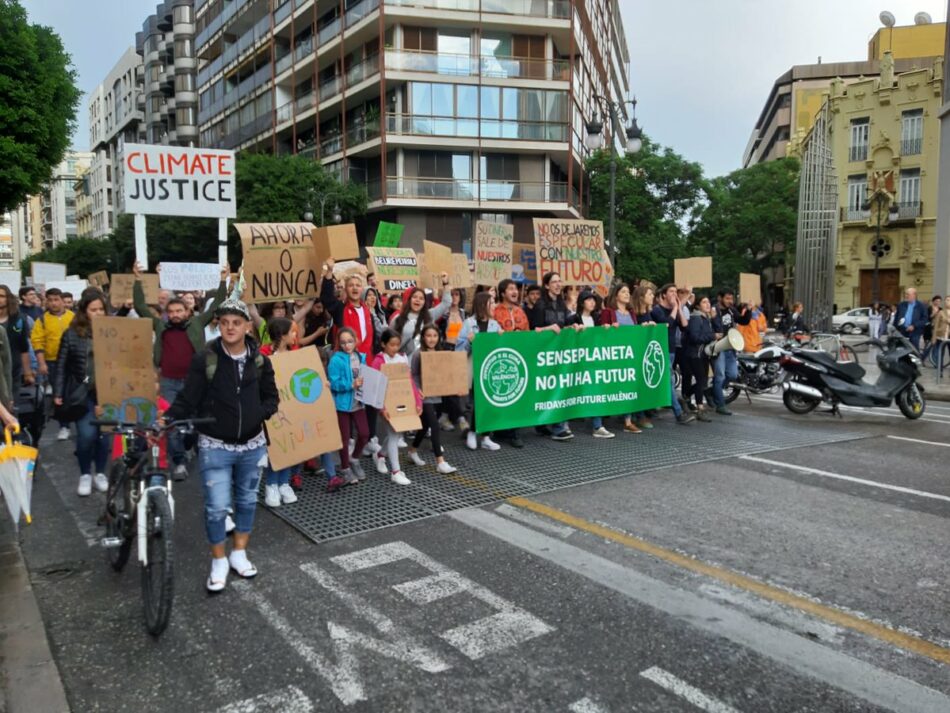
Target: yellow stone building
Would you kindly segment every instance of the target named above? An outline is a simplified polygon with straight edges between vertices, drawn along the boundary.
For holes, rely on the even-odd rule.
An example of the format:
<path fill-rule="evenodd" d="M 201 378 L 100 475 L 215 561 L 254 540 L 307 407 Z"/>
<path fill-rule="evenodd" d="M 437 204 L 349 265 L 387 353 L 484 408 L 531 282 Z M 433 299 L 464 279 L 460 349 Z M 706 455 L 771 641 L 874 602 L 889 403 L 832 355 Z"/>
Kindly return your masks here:
<path fill-rule="evenodd" d="M 872 303 L 875 260 L 878 255 L 878 282 L 880 299 L 891 304 L 900 300 L 903 289 L 916 286 L 921 299 L 929 300 L 933 289 L 939 153 L 939 117 L 944 79 L 942 57 L 925 66 L 895 76 L 893 56 L 886 49 L 882 54 L 879 75 L 846 83 L 839 79 L 832 81 L 829 95 L 830 137 L 837 180 L 839 210 L 835 259 L 834 298 L 837 311 Z"/>

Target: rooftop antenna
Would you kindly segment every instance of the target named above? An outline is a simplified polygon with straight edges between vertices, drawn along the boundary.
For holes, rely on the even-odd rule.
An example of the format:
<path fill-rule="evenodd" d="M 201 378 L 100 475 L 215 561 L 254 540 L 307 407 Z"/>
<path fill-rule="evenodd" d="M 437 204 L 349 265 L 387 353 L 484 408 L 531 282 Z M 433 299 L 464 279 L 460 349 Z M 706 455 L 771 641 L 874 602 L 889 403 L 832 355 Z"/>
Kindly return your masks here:
<path fill-rule="evenodd" d="M 932 18 L 930 14 L 926 12 L 919 12 L 914 16 L 914 21 L 916 25 L 928 25 L 933 23 Z"/>

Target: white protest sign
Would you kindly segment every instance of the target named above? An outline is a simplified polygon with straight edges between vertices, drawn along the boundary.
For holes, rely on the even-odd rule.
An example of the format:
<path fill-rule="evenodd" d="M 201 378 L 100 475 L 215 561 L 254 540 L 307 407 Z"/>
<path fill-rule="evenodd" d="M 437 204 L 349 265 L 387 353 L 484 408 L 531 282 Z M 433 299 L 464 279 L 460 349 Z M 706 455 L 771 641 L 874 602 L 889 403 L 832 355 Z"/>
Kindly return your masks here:
<path fill-rule="evenodd" d="M 124 171 L 125 212 L 130 214 L 228 218 L 236 218 L 235 183 L 235 156 L 233 151 L 211 149 L 137 144 L 125 144 Z"/>
<path fill-rule="evenodd" d="M 380 371 L 365 364 L 361 364 L 360 369 L 360 375 L 363 379 L 363 385 L 356 390 L 356 398 L 363 404 L 378 409 L 384 408 L 385 397 L 388 383 L 388 378 Z"/>
<path fill-rule="evenodd" d="M 44 285 L 48 282 L 53 281 L 62 281 L 66 279 L 66 267 L 64 264 L 41 262 L 31 262 L 31 276 L 34 284 L 39 285 Z"/>
<path fill-rule="evenodd" d="M 159 274 L 161 288 L 176 291 L 183 291 L 198 290 L 211 291 L 217 289 L 220 281 L 221 267 L 213 263 L 192 263 L 162 262 Z"/>
<path fill-rule="evenodd" d="M 6 270 L 0 270 L 0 285 L 5 285 L 15 294 L 17 294 L 22 282 L 22 275 L 20 271 Z"/>
<path fill-rule="evenodd" d="M 77 301 L 82 293 L 88 286 L 87 280 L 81 279 L 75 280 L 68 280 L 52 281 L 45 283 L 44 287 L 45 291 L 55 288 L 59 289 L 62 293 L 70 293 Z"/>

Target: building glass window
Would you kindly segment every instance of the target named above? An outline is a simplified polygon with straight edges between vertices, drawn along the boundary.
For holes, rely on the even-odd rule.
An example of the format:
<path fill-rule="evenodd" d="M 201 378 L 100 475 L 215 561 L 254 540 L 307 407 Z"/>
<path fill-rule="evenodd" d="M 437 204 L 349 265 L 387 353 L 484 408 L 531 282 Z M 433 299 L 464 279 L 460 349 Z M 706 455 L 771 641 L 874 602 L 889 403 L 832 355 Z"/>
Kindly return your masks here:
<path fill-rule="evenodd" d="M 865 174 L 848 176 L 848 193 L 847 216 L 847 220 L 859 220 L 867 216 L 867 212 L 862 208 L 867 199 L 867 178 Z"/>
<path fill-rule="evenodd" d="M 868 117 L 856 119 L 852 119 L 851 124 L 850 149 L 850 162 L 866 161 L 868 156 L 869 132 L 869 127 L 870 121 Z"/>
<path fill-rule="evenodd" d="M 921 178 L 919 169 L 903 169 L 900 174 L 900 179 L 898 196 L 899 206 L 909 208 L 920 204 L 920 180 Z"/>
<path fill-rule="evenodd" d="M 923 109 L 909 110 L 902 113 L 902 122 L 901 155 L 913 155 L 922 153 L 923 125 Z"/>

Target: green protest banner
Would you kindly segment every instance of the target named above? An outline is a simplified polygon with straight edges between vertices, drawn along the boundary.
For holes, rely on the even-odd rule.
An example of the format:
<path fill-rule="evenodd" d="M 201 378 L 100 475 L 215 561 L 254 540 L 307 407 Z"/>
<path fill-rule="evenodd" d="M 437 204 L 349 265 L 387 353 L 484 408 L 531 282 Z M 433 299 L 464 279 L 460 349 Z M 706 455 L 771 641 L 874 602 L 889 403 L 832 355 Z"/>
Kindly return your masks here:
<path fill-rule="evenodd" d="M 596 327 L 583 330 L 565 329 L 560 334 L 520 332 L 497 334 L 482 333 L 472 342 L 475 403 L 479 432 L 549 424 L 572 419 L 623 414 L 668 406 L 671 399 L 667 325 L 607 328 Z"/>
<path fill-rule="evenodd" d="M 372 247 L 394 248 L 398 248 L 405 226 L 401 224 L 392 223 L 380 220 Z"/>

